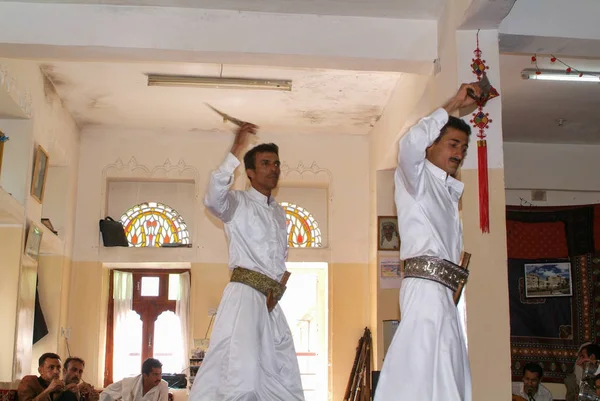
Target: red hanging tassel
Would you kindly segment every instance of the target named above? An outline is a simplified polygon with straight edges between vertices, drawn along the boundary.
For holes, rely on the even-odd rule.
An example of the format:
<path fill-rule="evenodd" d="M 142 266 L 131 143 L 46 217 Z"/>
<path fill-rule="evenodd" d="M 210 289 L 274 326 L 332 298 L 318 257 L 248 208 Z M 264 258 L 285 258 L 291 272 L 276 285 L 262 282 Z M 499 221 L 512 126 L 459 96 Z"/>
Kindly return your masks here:
<path fill-rule="evenodd" d="M 477 140 L 478 156 L 478 169 L 479 203 L 480 224 L 480 228 L 483 233 L 490 233 L 489 210 L 489 202 L 488 179 L 487 145 L 486 140 Z"/>

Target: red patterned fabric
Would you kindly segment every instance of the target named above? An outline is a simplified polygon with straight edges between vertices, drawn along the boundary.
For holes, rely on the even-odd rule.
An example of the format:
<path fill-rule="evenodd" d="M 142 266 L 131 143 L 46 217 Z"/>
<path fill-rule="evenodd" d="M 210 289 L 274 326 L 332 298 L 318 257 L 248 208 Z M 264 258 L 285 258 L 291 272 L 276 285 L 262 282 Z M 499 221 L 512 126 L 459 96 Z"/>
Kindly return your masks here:
<path fill-rule="evenodd" d="M 507 220 L 507 244 L 508 258 L 515 259 L 545 259 L 568 258 L 569 254 L 566 235 L 565 234 L 565 224 L 562 222 L 550 222 L 528 223 L 511 220 Z"/>
<path fill-rule="evenodd" d="M 17 394 L 16 390 L 10 390 L 0 389 L 0 401 L 16 401 L 17 399 Z"/>
<path fill-rule="evenodd" d="M 595 205 L 594 208 L 594 222 L 593 226 L 594 242 L 594 246 L 595 250 L 600 251 L 600 205 Z"/>

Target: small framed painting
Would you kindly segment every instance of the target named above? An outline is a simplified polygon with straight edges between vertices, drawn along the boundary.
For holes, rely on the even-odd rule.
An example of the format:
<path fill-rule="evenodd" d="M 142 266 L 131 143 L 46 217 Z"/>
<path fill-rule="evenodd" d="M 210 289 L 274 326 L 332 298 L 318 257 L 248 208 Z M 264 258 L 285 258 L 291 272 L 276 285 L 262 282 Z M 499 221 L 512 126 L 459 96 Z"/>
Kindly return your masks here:
<path fill-rule="evenodd" d="M 400 240 L 398 228 L 397 216 L 378 216 L 378 250 L 389 251 L 394 251 L 400 249 Z"/>
<path fill-rule="evenodd" d="M 38 260 L 41 244 L 43 233 L 40 228 L 38 228 L 34 223 L 30 223 L 29 227 L 26 241 L 25 254 L 37 261 Z"/>
<path fill-rule="evenodd" d="M 49 160 L 48 153 L 43 149 L 41 145 L 38 145 L 35 156 L 32 180 L 31 187 L 31 196 L 35 199 L 42 204 L 44 195 L 46 181 L 49 164 Z"/>
<path fill-rule="evenodd" d="M 525 295 L 527 298 L 542 297 L 553 297 L 572 296 L 572 288 L 571 265 L 569 262 L 558 262 L 556 263 L 545 263 L 525 264 Z"/>

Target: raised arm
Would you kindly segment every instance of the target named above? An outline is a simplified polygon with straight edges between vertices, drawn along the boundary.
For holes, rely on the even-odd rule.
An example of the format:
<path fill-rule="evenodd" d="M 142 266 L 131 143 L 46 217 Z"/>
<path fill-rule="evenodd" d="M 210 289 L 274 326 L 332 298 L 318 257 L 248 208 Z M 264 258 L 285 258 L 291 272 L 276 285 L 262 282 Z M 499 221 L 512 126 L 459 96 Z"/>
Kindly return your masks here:
<path fill-rule="evenodd" d="M 435 111 L 430 115 L 423 118 L 402 137 L 399 142 L 397 175 L 399 175 L 410 193 L 416 194 L 425 162 L 427 148 L 433 144 L 440 134 L 441 130 L 447 122 L 449 115 L 458 109 L 468 106 L 475 101 L 468 96 L 468 89 L 472 89 L 477 97 L 480 93 L 480 87 L 476 84 L 462 84 L 455 96 L 445 105 Z"/>
<path fill-rule="evenodd" d="M 237 200 L 234 194 L 229 190 L 233 182 L 233 174 L 235 170 L 240 164 L 241 153 L 247 140 L 249 135 L 255 133 L 255 126 L 248 123 L 239 128 L 236 134 L 235 140 L 230 152 L 218 169 L 212 172 L 207 191 L 204 198 L 204 204 L 215 216 L 224 222 L 228 222 L 234 215 L 237 205 Z"/>
<path fill-rule="evenodd" d="M 400 175 L 408 191 L 412 194 L 416 194 L 425 162 L 426 156 L 426 149 L 433 144 L 435 140 L 439 135 L 442 128 L 446 123 L 448 119 L 448 113 L 442 108 L 435 110 L 431 115 L 423 118 L 415 125 L 401 138 L 399 142 L 397 175 Z"/>

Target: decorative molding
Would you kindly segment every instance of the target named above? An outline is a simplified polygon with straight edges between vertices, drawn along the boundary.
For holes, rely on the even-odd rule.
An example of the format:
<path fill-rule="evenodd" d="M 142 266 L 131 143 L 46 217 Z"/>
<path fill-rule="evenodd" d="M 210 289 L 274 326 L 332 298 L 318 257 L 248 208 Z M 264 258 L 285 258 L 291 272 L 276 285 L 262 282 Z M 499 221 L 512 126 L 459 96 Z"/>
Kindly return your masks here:
<path fill-rule="evenodd" d="M 29 89 L 20 89 L 17 79 L 13 76 L 11 74 L 7 66 L 3 64 L 0 64 L 0 89 L 6 92 L 21 109 L 28 118 L 32 117 L 32 99 Z"/>
<path fill-rule="evenodd" d="M 281 178 L 286 181 L 296 182 L 300 181 L 305 182 L 312 182 L 316 183 L 327 184 L 331 190 L 333 178 L 330 170 L 320 167 L 314 160 L 307 168 L 301 160 L 296 167 L 292 168 L 285 162 L 282 163 L 281 168 Z"/>
<path fill-rule="evenodd" d="M 132 157 L 126 164 L 118 157 L 114 163 L 108 165 L 103 168 L 102 177 L 104 184 L 102 196 L 106 195 L 106 181 L 112 178 L 124 178 L 181 179 L 189 179 L 194 181 L 195 185 L 195 194 L 197 200 L 199 192 L 198 184 L 199 178 L 199 172 L 194 166 L 187 165 L 183 158 L 176 164 L 172 164 L 169 158 L 162 165 L 158 165 L 152 168 L 138 163 L 135 157 Z"/>

